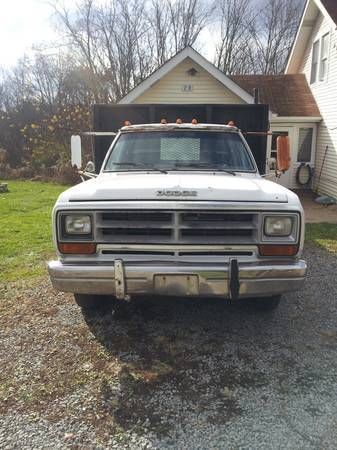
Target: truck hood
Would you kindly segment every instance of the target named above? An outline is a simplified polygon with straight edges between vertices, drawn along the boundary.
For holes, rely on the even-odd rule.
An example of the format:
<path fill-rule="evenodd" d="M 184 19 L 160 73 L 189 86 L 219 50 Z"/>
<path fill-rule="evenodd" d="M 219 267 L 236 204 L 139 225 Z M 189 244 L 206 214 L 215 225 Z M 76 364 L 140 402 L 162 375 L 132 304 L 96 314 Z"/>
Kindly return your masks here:
<path fill-rule="evenodd" d="M 263 179 L 259 176 L 250 174 L 239 174 L 235 176 L 224 173 L 170 173 L 166 174 L 137 172 L 127 173 L 116 173 L 100 174 L 97 178 L 79 184 L 62 193 L 58 202 L 65 202 L 131 200 L 188 200 L 242 202 L 269 202 L 284 203 L 288 201 L 288 194 L 291 194 L 287 189 L 273 182 Z"/>

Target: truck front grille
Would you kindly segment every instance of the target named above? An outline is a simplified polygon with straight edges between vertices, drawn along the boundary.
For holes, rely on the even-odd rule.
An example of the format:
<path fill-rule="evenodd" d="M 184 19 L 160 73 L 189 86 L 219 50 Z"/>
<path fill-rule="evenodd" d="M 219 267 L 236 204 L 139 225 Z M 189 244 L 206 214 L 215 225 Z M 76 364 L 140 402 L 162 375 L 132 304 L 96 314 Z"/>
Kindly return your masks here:
<path fill-rule="evenodd" d="M 247 212 L 187 211 L 156 211 L 150 210 L 138 211 L 112 211 L 96 212 L 96 240 L 101 243 L 138 244 L 249 244 L 257 242 L 258 222 L 258 214 Z"/>

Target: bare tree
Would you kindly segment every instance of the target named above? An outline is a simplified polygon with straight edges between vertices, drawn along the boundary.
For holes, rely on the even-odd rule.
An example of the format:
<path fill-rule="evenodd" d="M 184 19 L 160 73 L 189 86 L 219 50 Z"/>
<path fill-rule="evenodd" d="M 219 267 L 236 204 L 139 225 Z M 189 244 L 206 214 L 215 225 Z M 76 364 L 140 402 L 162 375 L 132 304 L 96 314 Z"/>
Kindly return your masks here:
<path fill-rule="evenodd" d="M 173 52 L 173 41 L 169 37 L 171 33 L 171 22 L 169 5 L 167 1 L 157 0 L 153 0 L 150 8 L 147 14 L 147 18 L 152 30 L 153 35 L 152 42 L 152 51 L 155 61 L 156 66 L 160 66 L 163 64 L 169 59 Z"/>
<path fill-rule="evenodd" d="M 256 20 L 251 25 L 250 30 L 254 43 L 253 52 L 250 48 L 249 58 L 255 61 L 255 72 L 263 74 L 276 74 L 284 72 L 286 62 L 298 25 L 303 4 L 303 0 L 264 0 Z"/>
<path fill-rule="evenodd" d="M 165 0 L 161 3 L 157 0 L 153 0 L 151 4 L 142 0 L 111 0 L 110 3 L 102 4 L 95 3 L 94 0 L 82 0 L 75 9 L 70 9 L 56 0 L 54 7 L 59 23 L 68 40 L 69 46 L 91 75 L 91 83 L 95 101 L 116 101 L 121 98 L 155 69 L 174 54 L 188 45 L 194 44 L 209 18 L 210 7 L 201 0 Z"/>
<path fill-rule="evenodd" d="M 251 60 L 247 56 L 247 52 L 252 43 L 252 36 L 250 32 L 255 21 L 255 17 L 252 8 L 252 0 L 222 0 L 217 6 L 216 11 L 219 18 L 220 26 L 220 37 L 216 47 L 216 52 L 215 63 L 217 67 L 226 73 L 230 74 L 235 73 L 245 73 L 251 71 Z"/>
<path fill-rule="evenodd" d="M 75 10 L 69 10 L 65 5 L 56 0 L 53 4 L 56 16 L 62 26 L 62 31 L 68 41 L 68 49 L 75 54 L 85 67 L 89 69 L 91 88 L 96 102 L 100 102 L 101 80 L 101 69 L 97 64 L 97 60 L 96 55 L 98 50 L 97 31 L 95 27 L 95 15 L 96 11 L 93 0 L 83 0 L 77 6 Z"/>
<path fill-rule="evenodd" d="M 205 4 L 200 0 L 167 0 L 170 14 L 170 27 L 174 45 L 174 52 L 176 53 L 187 46 L 191 46 L 194 45 L 202 30 L 210 19 L 213 8 L 212 4 Z"/>
<path fill-rule="evenodd" d="M 117 12 L 115 20 L 115 26 L 112 33 L 111 52 L 115 56 L 109 60 L 111 70 L 115 71 L 116 75 L 116 83 L 115 87 L 116 93 L 116 97 L 119 99 L 128 93 L 132 87 L 144 79 L 153 70 L 152 55 L 151 48 L 148 48 L 148 35 L 150 27 L 146 19 L 143 2 L 140 0 L 127 1 L 129 0 L 118 0 L 117 7 Z"/>
<path fill-rule="evenodd" d="M 54 5 L 55 11 L 60 24 L 68 39 L 69 45 L 77 54 L 79 59 L 91 75 L 91 85 L 94 95 L 95 101 L 116 101 L 126 94 L 132 87 L 146 76 L 153 68 L 151 53 L 147 49 L 147 34 L 149 27 L 145 16 L 144 3 L 140 0 L 115 0 L 106 4 L 96 5 L 93 0 L 84 0 L 74 9 L 68 9 L 57 1 Z"/>
<path fill-rule="evenodd" d="M 4 92 L 4 96 L 2 100 L 3 109 L 20 108 L 22 103 L 31 101 L 34 97 L 34 89 L 32 85 L 30 74 L 30 59 L 26 56 L 19 59 L 13 69 L 5 71 L 3 74 L 2 88 Z"/>

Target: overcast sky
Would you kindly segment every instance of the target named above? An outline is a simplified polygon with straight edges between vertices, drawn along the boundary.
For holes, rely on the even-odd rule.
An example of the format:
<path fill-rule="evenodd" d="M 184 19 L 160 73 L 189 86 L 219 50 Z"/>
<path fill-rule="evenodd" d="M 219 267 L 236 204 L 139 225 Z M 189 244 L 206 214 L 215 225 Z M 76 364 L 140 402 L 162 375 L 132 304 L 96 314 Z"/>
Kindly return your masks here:
<path fill-rule="evenodd" d="M 15 64 L 16 60 L 26 52 L 29 52 L 34 43 L 44 41 L 55 39 L 55 35 L 50 18 L 53 12 L 51 7 L 44 0 L 0 0 L 0 65 L 8 67 Z"/>

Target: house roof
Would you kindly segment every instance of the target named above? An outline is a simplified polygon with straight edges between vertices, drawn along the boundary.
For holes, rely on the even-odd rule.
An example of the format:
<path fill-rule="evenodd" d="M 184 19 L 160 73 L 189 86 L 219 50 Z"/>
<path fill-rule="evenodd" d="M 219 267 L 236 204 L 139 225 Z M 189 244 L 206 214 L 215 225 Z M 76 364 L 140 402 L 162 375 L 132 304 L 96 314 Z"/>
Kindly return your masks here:
<path fill-rule="evenodd" d="M 319 117 L 320 113 L 314 98 L 309 87 L 304 74 L 294 74 L 290 75 L 234 75 L 230 78 L 249 93 L 252 94 L 254 88 L 259 88 L 260 103 L 269 104 L 271 111 L 281 116 Z"/>
<path fill-rule="evenodd" d="M 220 70 L 211 63 L 191 47 L 188 46 L 179 52 L 155 71 L 148 77 L 134 88 L 124 97 L 118 102 L 121 104 L 127 104 L 131 103 L 142 94 L 150 88 L 153 84 L 159 80 L 173 69 L 180 63 L 187 58 L 191 59 L 200 66 L 221 83 L 245 102 L 249 104 L 253 103 L 254 99 L 252 95 L 248 94 L 246 90 L 242 88 L 234 82 Z"/>
<path fill-rule="evenodd" d="M 323 6 L 326 10 L 329 15 L 333 20 L 336 25 L 337 25 L 337 4 L 336 0 L 321 0 L 321 2 Z"/>
<path fill-rule="evenodd" d="M 313 28 L 316 22 L 318 15 L 321 14 L 328 20 L 330 20 L 333 24 L 337 25 L 337 0 L 307 0 L 297 32 L 294 41 L 289 57 L 285 73 L 289 74 L 298 72 L 300 62 Z"/>
<path fill-rule="evenodd" d="M 321 116 L 314 98 L 307 83 L 305 76 L 301 74 L 291 75 L 238 75 L 228 76 L 218 69 L 197 52 L 190 47 L 186 47 L 169 60 L 133 89 L 118 103 L 123 104 L 130 104 L 170 71 L 187 58 L 191 59 L 204 69 L 212 76 L 233 92 L 247 103 L 250 104 L 254 103 L 254 99 L 253 92 L 254 88 L 259 88 L 260 102 L 269 105 L 271 112 L 280 116 L 317 117 Z"/>

